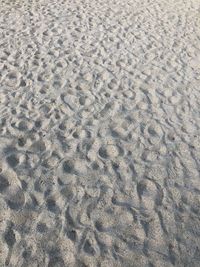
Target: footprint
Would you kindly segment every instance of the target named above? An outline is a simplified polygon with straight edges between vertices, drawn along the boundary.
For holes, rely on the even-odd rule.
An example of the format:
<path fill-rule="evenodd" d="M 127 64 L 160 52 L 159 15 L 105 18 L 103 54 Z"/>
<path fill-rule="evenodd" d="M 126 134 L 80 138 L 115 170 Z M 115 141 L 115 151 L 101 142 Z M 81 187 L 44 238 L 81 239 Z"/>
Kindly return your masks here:
<path fill-rule="evenodd" d="M 7 244 L 9 248 L 9 249 L 6 260 L 5 264 L 6 266 L 9 265 L 12 254 L 14 244 L 16 243 L 16 237 L 14 232 L 11 226 L 7 229 L 7 230 L 4 235 L 4 239 Z"/>
<path fill-rule="evenodd" d="M 15 168 L 19 163 L 19 159 L 17 155 L 16 154 L 13 154 L 9 155 L 6 159 L 7 163 L 13 168 Z"/>
<path fill-rule="evenodd" d="M 24 79 L 21 79 L 19 87 L 20 86 L 21 87 L 25 87 L 26 85 L 26 83 Z"/>
<path fill-rule="evenodd" d="M 142 154 L 142 160 L 143 160 L 147 162 L 155 162 L 157 159 L 158 155 L 156 151 L 152 151 L 147 149 L 145 149 Z"/>
<path fill-rule="evenodd" d="M 137 188 L 138 195 L 140 199 L 141 199 L 146 196 L 152 197 L 154 196 L 156 191 L 156 187 L 152 183 L 145 179 L 138 183 Z"/>
<path fill-rule="evenodd" d="M 64 260 L 63 259 L 59 248 L 53 247 L 51 249 L 50 248 L 48 252 L 49 256 L 49 260 L 48 267 L 61 267 L 65 266 Z"/>
<path fill-rule="evenodd" d="M 26 122 L 28 121 L 21 120 L 23 121 L 19 121 L 18 126 L 18 130 L 21 131 L 26 131 L 31 129 L 31 127 L 30 123 Z"/>
<path fill-rule="evenodd" d="M 32 144 L 30 148 L 31 151 L 35 153 L 40 153 L 45 151 L 46 149 L 46 145 L 44 141 L 40 140 L 41 141 L 37 141 Z"/>
<path fill-rule="evenodd" d="M 107 159 L 108 158 L 108 154 L 106 148 L 104 147 L 100 147 L 99 152 L 99 156 L 104 159 Z"/>
<path fill-rule="evenodd" d="M 45 223 L 40 222 L 40 223 L 37 224 L 37 231 L 42 234 L 43 232 L 44 234 L 47 230 L 48 229 Z"/>
<path fill-rule="evenodd" d="M 74 242 L 77 240 L 77 235 L 76 231 L 72 229 L 73 230 L 68 230 L 67 233 L 68 238 Z"/>
<path fill-rule="evenodd" d="M 114 104 L 110 102 L 110 103 L 105 104 L 104 108 L 100 111 L 99 115 L 104 118 L 104 117 L 108 117 L 111 113 L 113 109 L 114 105 Z"/>
<path fill-rule="evenodd" d="M 59 163 L 60 159 L 59 155 L 57 155 L 54 151 L 51 156 L 46 160 L 45 161 L 44 163 L 45 167 L 49 168 L 53 168 L 57 166 Z"/>
<path fill-rule="evenodd" d="M 46 204 L 48 210 L 54 213 L 58 213 L 60 210 L 57 204 L 56 205 L 56 201 L 52 198 L 48 198 L 50 199 L 47 199 Z"/>
<path fill-rule="evenodd" d="M 54 257 L 50 259 L 48 265 L 48 267 L 61 267 L 65 266 L 65 264 L 62 258 L 60 257 Z"/>
<path fill-rule="evenodd" d="M 87 240 L 86 240 L 83 248 L 86 253 L 92 256 L 94 256 L 96 253 L 94 245 L 93 247 L 93 242 L 89 239 Z"/>
<path fill-rule="evenodd" d="M 8 179 L 7 181 L 6 177 L 0 174 L 0 193 L 4 193 L 9 186 L 10 185 Z"/>
<path fill-rule="evenodd" d="M 162 138 L 163 134 L 161 127 L 157 124 L 159 123 L 152 122 L 148 124 L 147 124 L 144 130 L 144 135 L 148 140 L 150 144 L 155 145 L 159 144 Z"/>
<path fill-rule="evenodd" d="M 100 157 L 104 159 L 108 159 L 108 158 L 112 159 L 117 157 L 123 154 L 123 150 L 118 146 L 114 144 L 106 144 L 108 145 L 104 145 L 100 147 L 98 152 Z"/>
<path fill-rule="evenodd" d="M 155 205 L 162 205 L 163 193 L 161 186 L 159 184 L 152 181 L 146 178 L 144 180 L 140 181 L 137 185 L 137 190 L 139 198 L 144 205 L 147 209 L 154 209 Z"/>
<path fill-rule="evenodd" d="M 63 171 L 65 173 L 73 173 L 74 169 L 74 164 L 71 160 L 67 160 L 65 161 L 64 161 L 62 165 Z"/>
<path fill-rule="evenodd" d="M 6 199 L 7 205 L 8 205 L 10 209 L 15 210 L 19 210 L 24 206 L 25 202 L 25 196 L 23 190 L 18 188 L 19 189 L 13 189 L 9 190 L 7 197 L 6 195 Z"/>
<path fill-rule="evenodd" d="M 22 137 L 21 136 L 18 140 L 18 146 L 20 147 L 24 147 L 26 143 L 26 140 Z"/>
<path fill-rule="evenodd" d="M 6 85 L 8 85 L 10 87 L 14 87 L 18 86 L 19 82 L 19 75 L 18 73 L 13 71 L 13 72 L 8 73 L 6 77 Z"/>

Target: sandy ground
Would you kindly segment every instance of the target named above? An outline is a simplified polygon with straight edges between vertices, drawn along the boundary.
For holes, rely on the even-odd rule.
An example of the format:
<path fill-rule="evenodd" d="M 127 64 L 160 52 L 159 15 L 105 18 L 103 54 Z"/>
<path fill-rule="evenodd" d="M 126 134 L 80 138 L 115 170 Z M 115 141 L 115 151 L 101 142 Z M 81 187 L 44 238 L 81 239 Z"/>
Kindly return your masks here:
<path fill-rule="evenodd" d="M 200 0 L 73 0 L 0 0 L 0 191 L 0 267 L 136 267 L 200 267 Z"/>

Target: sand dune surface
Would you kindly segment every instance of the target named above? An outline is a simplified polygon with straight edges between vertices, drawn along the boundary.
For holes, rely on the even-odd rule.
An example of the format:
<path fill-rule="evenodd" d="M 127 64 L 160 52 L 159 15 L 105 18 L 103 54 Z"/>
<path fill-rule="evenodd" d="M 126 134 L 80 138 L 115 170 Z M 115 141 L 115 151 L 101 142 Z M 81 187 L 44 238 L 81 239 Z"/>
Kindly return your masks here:
<path fill-rule="evenodd" d="M 200 267 L 200 1 L 196 0 L 73 0 L 0 0 L 0 267 L 190 267 Z"/>

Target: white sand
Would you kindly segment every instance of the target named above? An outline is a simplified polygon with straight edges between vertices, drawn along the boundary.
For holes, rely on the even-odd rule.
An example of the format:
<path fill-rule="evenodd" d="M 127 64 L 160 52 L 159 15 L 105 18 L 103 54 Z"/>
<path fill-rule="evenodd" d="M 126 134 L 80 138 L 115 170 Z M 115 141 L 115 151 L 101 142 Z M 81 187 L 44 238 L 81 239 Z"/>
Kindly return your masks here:
<path fill-rule="evenodd" d="M 19 267 L 155 267 L 200 267 L 200 87 L 200 1 L 196 0 L 61 0 L 0 0 L 0 192 L 0 266 Z"/>

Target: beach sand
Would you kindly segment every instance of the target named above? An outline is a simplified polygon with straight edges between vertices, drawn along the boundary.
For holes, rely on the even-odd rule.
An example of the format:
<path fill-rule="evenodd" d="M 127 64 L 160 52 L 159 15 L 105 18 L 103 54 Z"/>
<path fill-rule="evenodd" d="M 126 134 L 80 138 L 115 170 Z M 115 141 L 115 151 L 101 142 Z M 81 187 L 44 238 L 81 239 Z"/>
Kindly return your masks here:
<path fill-rule="evenodd" d="M 0 0 L 0 266 L 23 267 L 200 267 L 200 1 L 196 0 L 89 0 Z"/>

